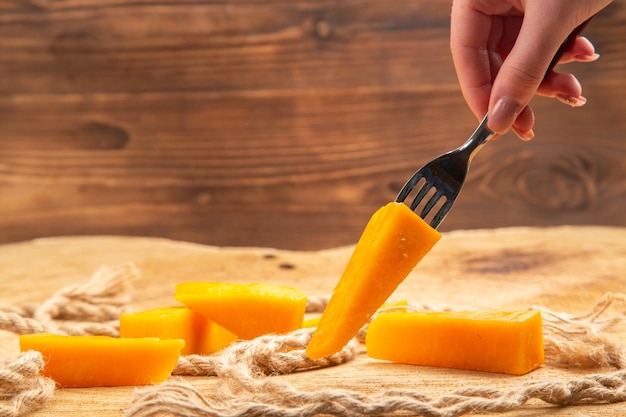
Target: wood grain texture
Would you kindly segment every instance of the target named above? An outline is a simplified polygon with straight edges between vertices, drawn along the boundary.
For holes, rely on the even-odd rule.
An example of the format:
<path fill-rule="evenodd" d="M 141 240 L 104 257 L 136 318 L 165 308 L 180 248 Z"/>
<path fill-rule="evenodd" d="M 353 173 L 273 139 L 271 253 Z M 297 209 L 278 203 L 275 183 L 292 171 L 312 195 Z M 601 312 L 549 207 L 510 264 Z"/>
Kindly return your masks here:
<path fill-rule="evenodd" d="M 514 228 L 448 232 L 392 295 L 391 300 L 405 300 L 441 309 L 525 309 L 534 305 L 575 315 L 586 312 L 608 292 L 626 293 L 626 227 L 580 227 Z M 264 282 L 295 286 L 310 295 L 328 295 L 333 289 L 353 250 L 352 246 L 315 252 L 278 250 L 269 248 L 219 248 L 161 239 L 121 237 L 77 237 L 73 238 L 53 238 L 0 246 L 0 304 L 19 305 L 41 303 L 62 288 L 87 281 L 97 268 L 133 262 L 142 274 L 133 284 L 132 308 L 141 309 L 172 305 L 175 284 L 187 281 Z M 566 369 L 548 364 L 536 371 L 521 377 L 457 370 L 410 366 L 373 360 L 362 354 L 355 360 L 336 367 L 271 378 L 286 378 L 296 389 L 309 391 L 330 388 L 341 388 L 369 394 L 378 394 L 388 389 L 409 389 L 426 395 L 441 396 L 467 386 L 512 389 L 526 382 L 545 380 L 563 382 L 594 373 L 610 373 L 611 369 Z M 59 389 L 46 407 L 31 416 L 77 416 L 121 417 L 132 402 L 134 387 Z M 557 416 L 566 417 L 622 417 L 626 411 L 626 403 L 565 407 L 554 407 L 532 400 L 525 408 L 505 415 L 519 417 Z M 0 331 L 0 360 L 18 352 L 18 336 Z M 186 377 L 186 381 L 205 393 L 216 388 L 216 378 Z M 621 325 L 610 335 L 626 344 L 625 328 Z M 612 309 L 621 313 L 623 304 Z"/>
<path fill-rule="evenodd" d="M 312 249 L 335 247 L 355 242 L 373 210 L 394 198 L 404 181 L 423 163 L 463 142 L 477 123 L 461 98 L 449 52 L 449 0 L 243 1 L 148 1 L 14 0 L 0 5 L 0 243 L 46 236 L 103 234 L 157 236 L 216 245 Z M 582 80 L 589 103 L 579 110 L 545 99 L 535 99 L 537 140 L 527 144 L 508 136 L 491 144 L 475 159 L 468 184 L 441 230 L 527 225 L 589 224 L 626 225 L 625 132 L 626 52 L 621 48 L 626 26 L 626 8 L 617 1 L 597 17 L 586 31 L 602 56 L 598 63 L 568 66 Z"/>

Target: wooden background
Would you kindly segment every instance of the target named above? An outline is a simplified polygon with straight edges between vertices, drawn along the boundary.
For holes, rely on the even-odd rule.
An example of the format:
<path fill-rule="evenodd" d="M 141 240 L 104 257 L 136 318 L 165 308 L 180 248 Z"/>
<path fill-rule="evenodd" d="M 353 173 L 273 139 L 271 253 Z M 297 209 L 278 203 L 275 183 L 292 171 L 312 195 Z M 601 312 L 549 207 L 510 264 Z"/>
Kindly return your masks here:
<path fill-rule="evenodd" d="M 0 244 L 54 235 L 124 235 L 157 236 L 214 245 L 274 247 L 304 251 L 353 244 L 374 210 L 394 197 L 406 179 L 427 160 L 462 143 L 477 124 L 461 97 L 448 49 L 450 0 L 216 0 L 205 1 L 39 0 L 1 0 L 0 11 Z M 537 139 L 526 144 L 509 135 L 488 145 L 474 161 L 468 184 L 441 230 L 522 225 L 588 224 L 626 226 L 626 100 L 626 5 L 618 0 L 596 17 L 585 32 L 602 55 L 598 63 L 568 66 L 582 81 L 588 105 L 575 110 L 553 100 L 535 99 Z"/>

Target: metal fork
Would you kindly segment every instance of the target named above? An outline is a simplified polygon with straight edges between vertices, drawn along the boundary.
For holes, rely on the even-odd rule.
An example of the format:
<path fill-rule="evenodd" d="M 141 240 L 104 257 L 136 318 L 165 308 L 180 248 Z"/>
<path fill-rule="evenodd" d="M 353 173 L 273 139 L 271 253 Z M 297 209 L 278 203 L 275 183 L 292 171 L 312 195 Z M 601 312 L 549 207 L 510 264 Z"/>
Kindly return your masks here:
<path fill-rule="evenodd" d="M 429 224 L 436 229 L 446 217 L 457 197 L 463 185 L 468 173 L 470 162 L 479 150 L 496 134 L 487 128 L 488 115 L 485 115 L 477 128 L 466 142 L 458 148 L 442 155 L 429 162 L 417 171 L 406 183 L 397 196 L 396 202 L 404 202 L 418 184 L 422 184 L 409 206 L 414 212 L 428 195 L 429 197 L 418 214 L 424 221 L 435 207 L 437 208 Z M 589 19 L 576 28 L 572 32 L 562 44 L 552 60 L 545 75 L 546 77 L 557 63 L 562 54 L 569 48 L 590 20 Z"/>
<path fill-rule="evenodd" d="M 399 193 L 396 199 L 397 202 L 404 202 L 407 197 L 420 182 L 422 185 L 410 205 L 411 210 L 415 210 L 430 192 L 430 197 L 419 213 L 420 218 L 425 219 L 437 204 L 438 208 L 429 225 L 436 229 L 447 215 L 459 193 L 466 178 L 471 160 L 480 149 L 496 134 L 487 128 L 487 114 L 478 127 L 466 142 L 458 148 L 442 155 L 431 161 L 418 170 L 406 183 Z"/>

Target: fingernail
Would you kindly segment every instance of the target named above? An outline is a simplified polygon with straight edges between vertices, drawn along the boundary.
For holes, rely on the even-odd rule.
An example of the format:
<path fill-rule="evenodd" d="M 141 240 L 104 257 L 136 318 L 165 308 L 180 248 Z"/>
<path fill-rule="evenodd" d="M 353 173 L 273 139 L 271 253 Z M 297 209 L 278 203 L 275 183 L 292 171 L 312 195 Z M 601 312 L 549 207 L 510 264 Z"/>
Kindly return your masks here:
<path fill-rule="evenodd" d="M 534 131 L 531 129 L 527 131 L 523 132 L 514 127 L 512 127 L 512 129 L 519 138 L 524 141 L 528 141 L 532 140 L 535 136 Z"/>
<path fill-rule="evenodd" d="M 556 98 L 559 101 L 572 107 L 580 107 L 586 104 L 587 100 L 586 98 L 582 96 L 576 97 L 571 96 L 557 95 Z"/>
<path fill-rule="evenodd" d="M 593 53 L 595 54 L 587 55 L 577 55 L 573 58 L 577 61 L 580 62 L 593 62 L 599 59 L 600 55 L 597 53 Z"/>
<path fill-rule="evenodd" d="M 508 130 L 516 119 L 522 109 L 521 103 L 518 101 L 509 97 L 504 96 L 499 99 L 494 106 L 492 111 L 489 113 L 488 126 L 492 131 L 499 133 L 503 133 Z"/>

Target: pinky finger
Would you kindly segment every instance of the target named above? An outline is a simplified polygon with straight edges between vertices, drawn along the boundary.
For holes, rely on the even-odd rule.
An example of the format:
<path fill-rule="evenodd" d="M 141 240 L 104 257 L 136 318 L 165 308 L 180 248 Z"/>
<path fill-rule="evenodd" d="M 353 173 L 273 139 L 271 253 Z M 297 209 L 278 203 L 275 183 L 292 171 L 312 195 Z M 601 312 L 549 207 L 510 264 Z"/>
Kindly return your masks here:
<path fill-rule="evenodd" d="M 541 85 L 537 91 L 537 94 L 546 97 L 553 97 L 563 103 L 573 107 L 578 107 L 582 106 L 586 103 L 586 99 L 581 95 L 582 91 L 582 87 L 576 77 L 571 74 L 552 72 Z"/>
<path fill-rule="evenodd" d="M 562 56 L 559 60 L 559 64 L 564 64 L 574 62 L 591 62 L 596 61 L 599 57 L 600 54 L 596 53 L 594 45 L 585 37 L 578 37 L 569 49 L 564 52 Z"/>

